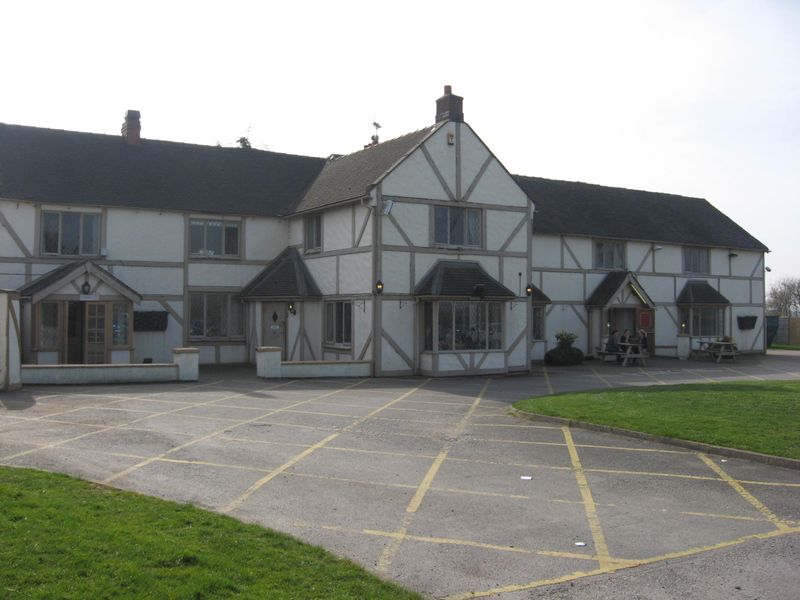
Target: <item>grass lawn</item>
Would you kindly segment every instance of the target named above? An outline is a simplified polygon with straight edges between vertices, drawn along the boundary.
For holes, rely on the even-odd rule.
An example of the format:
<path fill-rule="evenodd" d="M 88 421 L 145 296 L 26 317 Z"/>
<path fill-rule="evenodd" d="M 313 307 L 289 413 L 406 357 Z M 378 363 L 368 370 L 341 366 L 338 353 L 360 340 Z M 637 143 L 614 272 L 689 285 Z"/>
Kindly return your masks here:
<path fill-rule="evenodd" d="M 0 598 L 57 598 L 61 599 L 144 598 L 205 599 L 229 597 L 283 599 L 417 599 L 421 597 L 375 577 L 354 564 L 282 534 L 192 507 L 111 489 L 66 476 L 30 470 L 0 468 Z"/>
<path fill-rule="evenodd" d="M 565 394 L 533 398 L 517 402 L 514 406 L 520 410 L 624 428 L 653 434 L 702 442 L 792 458 L 800 458 L 800 382 L 776 381 L 754 382 L 716 383 L 641 387 Z"/>
<path fill-rule="evenodd" d="M 785 350 L 795 350 L 800 351 L 800 345 L 791 345 L 777 344 L 773 344 L 768 348 L 770 349 Z"/>

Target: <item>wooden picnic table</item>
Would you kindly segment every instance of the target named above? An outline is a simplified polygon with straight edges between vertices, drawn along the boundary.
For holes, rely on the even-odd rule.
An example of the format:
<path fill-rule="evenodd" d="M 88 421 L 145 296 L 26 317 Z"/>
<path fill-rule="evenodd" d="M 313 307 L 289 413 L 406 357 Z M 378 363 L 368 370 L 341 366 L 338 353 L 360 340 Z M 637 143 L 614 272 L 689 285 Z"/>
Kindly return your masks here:
<path fill-rule="evenodd" d="M 622 361 L 622 366 L 627 366 L 629 360 L 639 360 L 643 366 L 648 355 L 642 351 L 640 342 L 621 342 L 617 344 L 621 351 Z"/>
<path fill-rule="evenodd" d="M 708 354 L 710 358 L 720 364 L 722 358 L 731 358 L 735 363 L 735 358 L 739 353 L 736 343 L 731 341 L 712 341 L 701 344 L 700 351 Z"/>

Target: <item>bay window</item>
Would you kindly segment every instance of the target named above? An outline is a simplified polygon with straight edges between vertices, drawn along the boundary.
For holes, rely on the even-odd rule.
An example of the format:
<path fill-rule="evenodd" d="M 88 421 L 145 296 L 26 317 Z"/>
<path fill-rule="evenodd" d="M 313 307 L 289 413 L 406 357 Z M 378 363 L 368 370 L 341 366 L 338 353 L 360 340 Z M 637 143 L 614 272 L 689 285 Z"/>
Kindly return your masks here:
<path fill-rule="evenodd" d="M 691 307 L 685 307 L 681 309 L 682 332 L 691 336 L 716 337 L 723 335 L 723 321 L 724 309 L 720 307 L 705 307 L 693 306 Z"/>
<path fill-rule="evenodd" d="M 243 309 L 241 300 L 233 294 L 221 293 L 189 293 L 189 315 L 190 323 L 189 336 L 195 338 L 240 338 L 244 336 Z"/>
<path fill-rule="evenodd" d="M 427 302 L 423 304 L 424 350 L 433 350 L 434 346 L 440 351 L 489 350 L 499 350 L 503 348 L 503 325 L 502 321 L 503 303 L 497 302 L 462 301 L 440 301 L 435 303 Z M 436 326 L 432 321 L 436 315 Z"/>

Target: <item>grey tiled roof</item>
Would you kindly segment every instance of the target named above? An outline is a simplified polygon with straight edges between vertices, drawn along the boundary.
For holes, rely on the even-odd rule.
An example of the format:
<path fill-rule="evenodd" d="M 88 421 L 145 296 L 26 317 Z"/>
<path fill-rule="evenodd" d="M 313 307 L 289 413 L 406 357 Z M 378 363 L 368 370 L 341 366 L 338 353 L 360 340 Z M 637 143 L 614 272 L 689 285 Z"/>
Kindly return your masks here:
<path fill-rule="evenodd" d="M 288 246 L 282 253 L 271 262 L 268 266 L 243 288 L 241 295 L 242 299 L 273 298 L 295 299 L 308 298 L 317 298 L 323 296 L 296 248 Z"/>
<path fill-rule="evenodd" d="M 514 293 L 489 275 L 478 262 L 451 260 L 440 260 L 432 267 L 415 288 L 414 292 L 415 296 L 434 297 L 451 297 L 472 298 L 476 297 L 491 298 L 512 298 L 517 297 Z"/>
<path fill-rule="evenodd" d="M 695 305 L 699 304 L 710 305 L 724 305 L 729 304 L 729 300 L 714 288 L 705 280 L 690 280 L 685 284 L 676 301 L 676 305 Z"/>
<path fill-rule="evenodd" d="M 0 124 L 0 197 L 64 204 L 99 205 L 231 214 L 275 216 L 288 214 L 325 165 L 325 159 L 290 155 L 251 149 L 215 147 L 145 139 L 137 146 L 130 145 L 118 136 Z"/>
<path fill-rule="evenodd" d="M 767 251 L 767 247 L 704 199 L 668 194 L 602 186 L 578 182 L 569 182 L 516 175 L 516 180 L 536 205 L 532 225 L 533 234 L 568 234 L 680 244 L 687 244 Z"/>
<path fill-rule="evenodd" d="M 416 148 L 435 130 L 436 125 L 369 147 L 354 153 L 329 160 L 319 175 L 294 209 L 299 212 L 317 209 L 328 205 L 364 197 L 368 193 L 368 188 L 374 184 L 394 166 Z"/>
<path fill-rule="evenodd" d="M 40 276 L 29 283 L 18 288 L 20 295 L 27 297 L 32 295 L 54 283 L 74 270 L 78 269 L 85 264 L 86 260 L 77 261 L 66 263 Z"/>
<path fill-rule="evenodd" d="M 585 303 L 588 306 L 604 307 L 611 301 L 614 295 L 627 280 L 637 291 L 637 293 L 644 297 L 641 299 L 650 306 L 655 306 L 652 300 L 639 282 L 634 273 L 628 271 L 620 270 L 609 272 L 593 291 Z"/>
<path fill-rule="evenodd" d="M 537 286 L 531 285 L 533 290 L 531 296 L 531 302 L 535 304 L 549 304 L 553 301 L 541 290 Z"/>

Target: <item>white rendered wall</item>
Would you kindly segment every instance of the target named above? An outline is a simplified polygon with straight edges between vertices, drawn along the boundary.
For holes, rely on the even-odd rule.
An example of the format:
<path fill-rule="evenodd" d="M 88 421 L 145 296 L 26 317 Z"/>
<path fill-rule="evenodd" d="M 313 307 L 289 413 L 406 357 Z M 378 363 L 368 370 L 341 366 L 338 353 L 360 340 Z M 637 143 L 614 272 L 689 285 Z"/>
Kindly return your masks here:
<path fill-rule="evenodd" d="M 415 303 L 411 301 L 403 301 L 401 306 L 401 301 L 383 299 L 381 307 L 382 321 L 382 328 L 386 335 L 391 338 L 404 354 L 412 361 L 412 365 L 408 364 L 401 354 L 385 339 L 381 339 L 381 371 L 385 372 L 400 371 L 407 371 L 411 369 L 414 361 L 414 342 L 415 330 L 414 323 Z"/>
<path fill-rule="evenodd" d="M 0 211 L 30 254 L 34 254 L 36 250 L 35 235 L 35 207 L 29 203 L 0 200 Z M 9 257 L 21 257 L 25 256 L 24 252 L 20 249 L 4 226 L 0 226 L 0 256 Z"/>
<path fill-rule="evenodd" d="M 182 262 L 184 251 L 184 218 L 182 214 L 149 210 L 132 210 L 117 208 L 109 208 L 106 216 L 108 260 L 137 260 L 175 262 Z"/>
<path fill-rule="evenodd" d="M 363 253 L 341 255 L 339 258 L 339 294 L 365 293 L 371 293 L 372 289 L 372 253 L 368 252 L 361 252 Z"/>
<path fill-rule="evenodd" d="M 244 221 L 244 256 L 247 260 L 270 261 L 286 248 L 289 242 L 289 224 L 285 221 L 277 218 L 247 217 Z"/>
<path fill-rule="evenodd" d="M 323 233 L 322 238 L 324 251 L 328 251 L 339 250 L 353 247 L 353 215 L 351 206 L 344 206 L 344 207 L 329 209 L 324 212 L 322 220 Z"/>
<path fill-rule="evenodd" d="M 265 265 L 255 264 L 240 265 L 236 264 L 215 264 L 211 262 L 189 263 L 188 272 L 188 285 L 192 287 L 242 287 L 252 280 L 256 275 L 262 271 Z"/>

